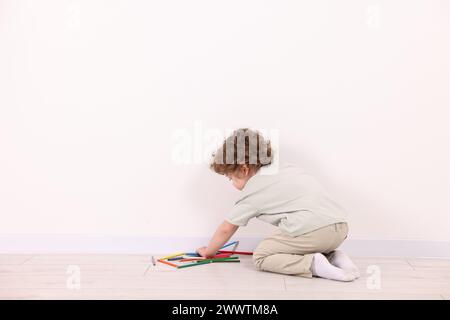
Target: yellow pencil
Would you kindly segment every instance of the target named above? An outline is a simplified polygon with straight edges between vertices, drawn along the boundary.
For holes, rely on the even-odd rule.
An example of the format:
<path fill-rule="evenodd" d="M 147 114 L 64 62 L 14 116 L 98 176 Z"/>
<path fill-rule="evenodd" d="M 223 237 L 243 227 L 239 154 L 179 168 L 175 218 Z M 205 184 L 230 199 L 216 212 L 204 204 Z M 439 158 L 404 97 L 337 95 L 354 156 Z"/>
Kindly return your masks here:
<path fill-rule="evenodd" d="M 170 255 L 160 258 L 162 260 L 171 258 L 183 255 L 186 253 L 182 252 L 180 253 L 178 253 Z"/>

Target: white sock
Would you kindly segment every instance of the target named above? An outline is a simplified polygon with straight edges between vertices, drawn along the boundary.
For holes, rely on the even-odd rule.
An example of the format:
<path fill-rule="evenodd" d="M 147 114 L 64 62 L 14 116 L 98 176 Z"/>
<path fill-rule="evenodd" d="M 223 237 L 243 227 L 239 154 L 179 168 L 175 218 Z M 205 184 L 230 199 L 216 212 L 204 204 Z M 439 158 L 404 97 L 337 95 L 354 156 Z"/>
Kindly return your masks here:
<path fill-rule="evenodd" d="M 324 255 L 320 253 L 315 253 L 312 264 L 311 269 L 313 275 L 318 277 L 325 278 L 333 280 L 342 281 L 351 281 L 355 279 L 355 277 L 352 273 L 334 266 L 330 263 Z"/>
<path fill-rule="evenodd" d="M 354 274 L 356 278 L 360 278 L 360 273 L 358 268 L 344 252 L 340 250 L 334 250 L 328 257 L 331 264 L 337 267 L 351 272 Z"/>

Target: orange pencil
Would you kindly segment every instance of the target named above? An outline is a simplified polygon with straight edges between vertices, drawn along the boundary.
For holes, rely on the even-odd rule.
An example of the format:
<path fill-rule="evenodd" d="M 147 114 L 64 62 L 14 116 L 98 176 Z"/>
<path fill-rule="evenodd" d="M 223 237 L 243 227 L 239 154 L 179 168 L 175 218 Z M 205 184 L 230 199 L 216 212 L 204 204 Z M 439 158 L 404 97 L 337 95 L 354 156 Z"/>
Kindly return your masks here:
<path fill-rule="evenodd" d="M 173 267 L 177 267 L 177 265 L 166 261 L 164 260 L 158 259 L 157 261 L 168 265 Z"/>

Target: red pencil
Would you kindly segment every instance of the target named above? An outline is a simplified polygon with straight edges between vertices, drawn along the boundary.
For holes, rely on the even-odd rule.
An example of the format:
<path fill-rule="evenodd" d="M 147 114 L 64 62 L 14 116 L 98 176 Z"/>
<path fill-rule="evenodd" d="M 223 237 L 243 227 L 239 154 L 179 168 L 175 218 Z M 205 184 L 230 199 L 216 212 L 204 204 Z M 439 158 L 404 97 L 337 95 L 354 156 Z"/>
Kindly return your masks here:
<path fill-rule="evenodd" d="M 253 255 L 253 253 L 252 252 L 248 252 L 232 251 L 223 251 L 221 250 L 217 252 L 222 253 L 227 253 L 234 254 L 249 255 Z"/>

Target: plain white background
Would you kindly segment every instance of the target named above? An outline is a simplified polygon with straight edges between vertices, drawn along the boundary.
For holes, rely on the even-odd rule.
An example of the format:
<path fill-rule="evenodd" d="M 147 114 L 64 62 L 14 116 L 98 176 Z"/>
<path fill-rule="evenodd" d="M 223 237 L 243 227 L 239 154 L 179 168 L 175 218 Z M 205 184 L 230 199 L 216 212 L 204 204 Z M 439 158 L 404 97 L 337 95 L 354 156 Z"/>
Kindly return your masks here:
<path fill-rule="evenodd" d="M 209 171 L 206 163 L 176 164 L 173 158 L 174 133 L 182 131 L 205 153 L 211 146 L 207 133 L 245 126 L 278 131 L 280 159 L 298 163 L 321 181 L 348 212 L 352 238 L 377 240 L 396 239 L 450 241 L 450 205 L 448 199 L 450 184 L 449 112 L 450 100 L 450 5 L 448 1 L 128 1 L 50 1 L 0 0 L 0 235 L 30 235 L 73 234 L 107 236 L 208 237 L 227 214 L 237 193 L 226 179 Z M 273 228 L 253 220 L 249 226 L 238 231 L 238 236 L 265 236 Z"/>

